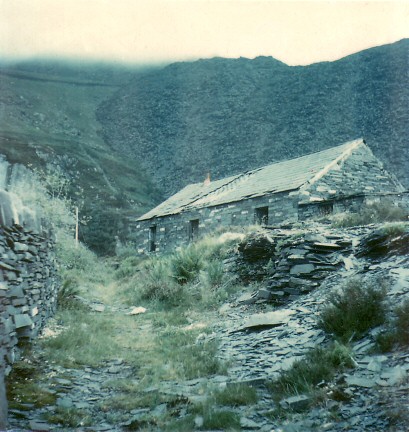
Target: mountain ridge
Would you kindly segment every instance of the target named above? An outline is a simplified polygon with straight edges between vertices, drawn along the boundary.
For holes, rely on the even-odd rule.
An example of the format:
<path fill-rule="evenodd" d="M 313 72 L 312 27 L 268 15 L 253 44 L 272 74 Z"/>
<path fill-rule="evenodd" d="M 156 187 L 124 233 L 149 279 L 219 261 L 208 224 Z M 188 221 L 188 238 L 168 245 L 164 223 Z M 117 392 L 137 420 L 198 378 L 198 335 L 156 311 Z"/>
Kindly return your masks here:
<path fill-rule="evenodd" d="M 176 63 L 134 78 L 100 105 L 96 116 L 103 125 L 102 132 L 104 139 L 113 149 L 141 161 L 145 169 L 156 178 L 156 183 L 168 196 L 187 184 L 199 181 L 210 171 L 214 177 L 219 178 L 273 162 L 299 156 L 305 152 L 316 151 L 363 136 L 374 152 L 408 186 L 409 180 L 405 168 L 409 163 L 407 132 L 408 80 L 407 76 L 409 41 L 405 39 L 394 44 L 376 47 L 348 56 L 334 62 L 315 63 L 308 66 L 288 66 L 278 60 L 268 57 L 229 59 L 218 58 Z"/>

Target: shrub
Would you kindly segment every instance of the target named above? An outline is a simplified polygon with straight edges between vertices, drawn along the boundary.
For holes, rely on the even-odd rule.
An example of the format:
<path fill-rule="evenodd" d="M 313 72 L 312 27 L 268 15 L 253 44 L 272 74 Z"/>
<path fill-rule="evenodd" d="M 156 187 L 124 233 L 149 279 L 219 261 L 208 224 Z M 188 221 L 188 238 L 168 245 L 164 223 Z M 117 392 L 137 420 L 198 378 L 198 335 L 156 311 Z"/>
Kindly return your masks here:
<path fill-rule="evenodd" d="M 395 308 L 394 313 L 395 318 L 392 321 L 385 332 L 379 334 L 376 339 L 377 347 L 381 352 L 387 352 L 392 350 L 395 345 L 406 347 L 409 347 L 409 299 L 406 299 L 403 303 Z"/>
<path fill-rule="evenodd" d="M 327 305 L 322 309 L 318 325 L 327 332 L 335 335 L 344 341 L 358 339 L 370 329 L 385 322 L 385 317 L 384 302 L 386 294 L 386 289 L 382 283 L 380 287 L 375 287 L 366 283 L 358 278 L 353 278 L 344 285 L 341 290 L 332 293 L 328 296 Z"/>
<path fill-rule="evenodd" d="M 351 368 L 355 366 L 349 348 L 336 342 L 326 347 L 317 347 L 307 352 L 304 358 L 295 362 L 291 368 L 283 373 L 278 379 L 269 385 L 270 390 L 279 398 L 283 395 L 303 393 L 312 391 L 314 386 L 323 381 L 328 381 L 334 376 L 336 372 L 341 371 L 346 368 Z"/>

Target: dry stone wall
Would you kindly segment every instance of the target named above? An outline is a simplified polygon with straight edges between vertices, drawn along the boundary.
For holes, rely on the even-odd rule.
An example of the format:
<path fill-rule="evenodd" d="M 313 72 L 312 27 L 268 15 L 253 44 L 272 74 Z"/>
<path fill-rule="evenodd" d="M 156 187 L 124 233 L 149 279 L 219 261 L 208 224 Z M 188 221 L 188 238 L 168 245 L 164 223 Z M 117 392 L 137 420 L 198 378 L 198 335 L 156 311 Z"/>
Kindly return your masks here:
<path fill-rule="evenodd" d="M 0 267 L 0 356 L 6 375 L 10 372 L 11 367 L 17 356 L 17 345 L 19 341 L 34 338 L 44 325 L 46 321 L 55 311 L 57 296 L 57 279 L 55 271 L 54 242 L 50 237 L 30 231 L 19 225 L 15 224 L 9 227 L 0 226 L 0 250 L 1 254 Z"/>
<path fill-rule="evenodd" d="M 5 377 L 10 373 L 13 363 L 18 359 L 19 349 L 19 344 L 35 337 L 43 327 L 50 316 L 55 312 L 57 301 L 58 280 L 56 272 L 54 248 L 55 244 L 52 236 L 49 231 L 45 228 L 46 224 L 38 210 L 26 207 L 15 193 L 8 190 L 20 182 L 25 185 L 30 184 L 30 172 L 22 166 L 9 164 L 0 156 L 0 430 L 4 430 L 7 426 L 7 404 L 5 388 Z"/>

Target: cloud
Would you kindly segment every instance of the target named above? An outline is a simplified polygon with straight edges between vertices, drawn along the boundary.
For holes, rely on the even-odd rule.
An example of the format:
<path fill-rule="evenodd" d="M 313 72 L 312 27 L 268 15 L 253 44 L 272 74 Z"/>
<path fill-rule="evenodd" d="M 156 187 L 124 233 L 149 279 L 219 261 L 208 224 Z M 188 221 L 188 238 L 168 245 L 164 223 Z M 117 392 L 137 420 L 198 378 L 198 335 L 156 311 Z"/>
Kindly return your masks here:
<path fill-rule="evenodd" d="M 409 4 L 405 1 L 298 1 L 176 0 L 85 0 L 0 0 L 0 54 L 4 56 L 64 56 L 127 61 L 146 62 L 218 56 L 229 57 L 271 55 L 290 64 L 305 64 L 322 60 L 332 60 L 369 47 L 395 41 L 409 36 Z"/>

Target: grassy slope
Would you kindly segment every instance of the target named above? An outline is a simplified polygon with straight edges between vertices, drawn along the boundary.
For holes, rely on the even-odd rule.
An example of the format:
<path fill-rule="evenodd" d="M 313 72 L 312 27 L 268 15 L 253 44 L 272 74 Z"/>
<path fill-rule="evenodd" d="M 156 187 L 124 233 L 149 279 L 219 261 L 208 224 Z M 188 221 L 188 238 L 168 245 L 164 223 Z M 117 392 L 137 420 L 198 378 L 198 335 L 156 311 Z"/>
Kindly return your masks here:
<path fill-rule="evenodd" d="M 94 217 L 89 226 L 83 230 L 84 237 L 93 245 L 101 221 L 112 224 L 111 218 L 123 218 L 131 212 L 142 214 L 160 198 L 152 187 L 149 177 L 144 174 L 138 164 L 112 151 L 98 134 L 101 127 L 95 116 L 95 110 L 99 103 L 111 95 L 127 78 L 127 71 L 114 76 L 103 69 L 90 74 L 90 66 L 79 79 L 80 67 L 66 68 L 61 66 L 45 70 L 36 70 L 36 63 L 18 69 L 18 65 L 0 70 L 0 154 L 4 154 L 10 162 L 16 162 L 35 167 L 43 167 L 48 163 L 56 163 L 62 167 L 72 180 L 72 194 L 75 198 L 80 190 L 85 202 L 85 212 Z"/>

